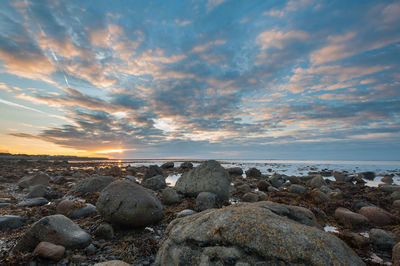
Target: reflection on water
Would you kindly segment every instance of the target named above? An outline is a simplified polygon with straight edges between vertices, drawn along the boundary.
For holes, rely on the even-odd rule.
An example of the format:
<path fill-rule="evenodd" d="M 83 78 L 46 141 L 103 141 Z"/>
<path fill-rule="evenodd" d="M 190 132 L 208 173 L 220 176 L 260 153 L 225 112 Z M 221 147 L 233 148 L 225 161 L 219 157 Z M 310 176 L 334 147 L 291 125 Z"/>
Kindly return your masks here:
<path fill-rule="evenodd" d="M 183 174 L 176 174 L 174 175 L 169 175 L 166 179 L 167 186 L 168 185 L 172 187 L 174 187 L 177 181 L 181 176 Z"/>
<path fill-rule="evenodd" d="M 333 226 L 328 225 L 324 227 L 324 231 L 327 232 L 339 233 L 338 228 Z"/>

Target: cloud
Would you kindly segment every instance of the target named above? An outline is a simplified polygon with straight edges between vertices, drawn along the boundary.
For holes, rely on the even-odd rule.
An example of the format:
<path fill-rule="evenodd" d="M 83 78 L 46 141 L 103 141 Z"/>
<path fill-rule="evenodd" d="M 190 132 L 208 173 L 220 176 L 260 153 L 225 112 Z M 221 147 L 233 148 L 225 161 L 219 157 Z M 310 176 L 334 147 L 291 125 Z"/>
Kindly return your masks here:
<path fill-rule="evenodd" d="M 269 48 L 274 47 L 278 49 L 283 49 L 288 42 L 297 40 L 304 41 L 308 38 L 309 34 L 303 31 L 292 31 L 284 32 L 274 29 L 273 30 L 265 31 L 258 35 L 257 40 L 258 44 L 260 45 L 262 50 L 265 50 Z"/>
<path fill-rule="evenodd" d="M 214 9 L 218 6 L 225 2 L 227 0 L 208 0 L 206 5 L 207 11 L 208 12 L 212 11 Z"/>

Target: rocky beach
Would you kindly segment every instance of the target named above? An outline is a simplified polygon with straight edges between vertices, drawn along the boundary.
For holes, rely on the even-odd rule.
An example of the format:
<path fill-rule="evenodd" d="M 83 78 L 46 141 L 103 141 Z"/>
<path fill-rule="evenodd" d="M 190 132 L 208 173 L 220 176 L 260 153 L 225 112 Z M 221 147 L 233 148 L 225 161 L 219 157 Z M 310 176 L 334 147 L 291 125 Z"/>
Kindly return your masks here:
<path fill-rule="evenodd" d="M 362 172 L 304 166 L 296 166 L 298 175 L 289 175 L 288 165 L 264 163 L 250 164 L 211 161 L 149 162 L 124 163 L 117 161 L 74 161 L 3 158 L 1 162 L 0 211 L 0 261 L 2 265 L 356 265 L 400 265 L 400 216 L 400 187 L 398 181 L 400 170 L 395 168 L 377 173 L 370 171 Z"/>

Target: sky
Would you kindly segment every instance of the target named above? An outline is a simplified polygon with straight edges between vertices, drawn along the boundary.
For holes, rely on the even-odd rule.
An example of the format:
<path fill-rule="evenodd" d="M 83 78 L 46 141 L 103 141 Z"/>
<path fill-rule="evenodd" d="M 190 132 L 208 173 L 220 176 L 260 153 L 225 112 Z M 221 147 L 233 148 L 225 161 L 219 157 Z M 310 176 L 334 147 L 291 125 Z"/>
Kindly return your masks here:
<path fill-rule="evenodd" d="M 262 0 L 148 1 L 70 1 L 14 1 L 0 0 L 0 152 L 36 154 L 62 154 L 119 158 L 311 159 L 342 160 L 400 160 L 400 1 L 342 1 L 314 0 L 266 1 Z"/>

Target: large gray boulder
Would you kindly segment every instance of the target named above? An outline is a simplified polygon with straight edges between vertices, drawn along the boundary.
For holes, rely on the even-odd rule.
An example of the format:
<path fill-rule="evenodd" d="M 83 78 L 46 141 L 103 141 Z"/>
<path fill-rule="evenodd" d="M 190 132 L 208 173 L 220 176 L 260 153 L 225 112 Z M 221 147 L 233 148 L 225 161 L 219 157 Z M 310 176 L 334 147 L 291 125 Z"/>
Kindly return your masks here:
<path fill-rule="evenodd" d="M 361 259 L 343 242 L 338 238 L 317 228 L 308 226 L 274 213 L 264 201 L 255 203 L 242 203 L 219 209 L 210 209 L 197 214 L 177 219 L 171 222 L 166 231 L 166 237 L 157 254 L 155 265 L 224 265 L 228 262 L 233 265 L 271 265 L 364 265 Z"/>
<path fill-rule="evenodd" d="M 163 170 L 158 166 L 156 165 L 150 165 L 147 169 L 143 177 L 143 180 L 145 180 L 159 175 L 164 176 Z"/>
<path fill-rule="evenodd" d="M 67 248 L 75 249 L 76 248 L 83 248 L 89 245 L 91 241 L 91 236 L 71 220 L 63 215 L 51 215 L 41 219 L 32 225 L 30 229 L 19 239 L 17 245 L 13 248 L 13 252 L 32 251 L 40 242 L 44 241 L 63 246 Z"/>
<path fill-rule="evenodd" d="M 74 186 L 71 188 L 71 192 L 75 192 L 86 193 L 91 192 L 89 193 L 95 192 L 99 192 L 101 191 L 112 182 L 113 182 L 114 178 L 111 176 L 93 176 L 93 177 L 81 180 Z"/>
<path fill-rule="evenodd" d="M 202 163 L 202 164 L 186 173 L 183 174 L 177 181 L 175 185 L 175 189 L 179 192 L 188 195 L 193 196 L 197 196 L 201 192 L 211 192 L 217 195 L 218 198 L 223 199 L 229 199 L 229 194 L 231 179 L 228 173 L 218 162 L 213 160 L 209 160 Z"/>
<path fill-rule="evenodd" d="M 29 187 L 29 192 L 26 197 L 28 198 L 45 197 L 48 193 L 48 187 L 44 185 L 40 184 L 38 185 L 36 185 Z"/>
<path fill-rule="evenodd" d="M 96 204 L 96 206 L 100 214 L 108 221 L 114 224 L 130 227 L 143 227 L 157 222 L 163 217 L 162 209 L 162 205 L 152 192 L 133 182 L 126 180 L 119 180 L 112 183 L 103 190 L 100 195 Z"/>
<path fill-rule="evenodd" d="M 26 176 L 22 178 L 18 181 L 18 186 L 22 188 L 29 188 L 30 186 L 39 185 L 48 185 L 51 179 L 50 176 L 45 173 L 41 172 L 33 176 Z"/>
<path fill-rule="evenodd" d="M 147 179 L 143 179 L 141 185 L 147 188 L 154 190 L 159 190 L 164 188 L 168 185 L 166 185 L 165 177 L 161 175 L 158 175 Z"/>

